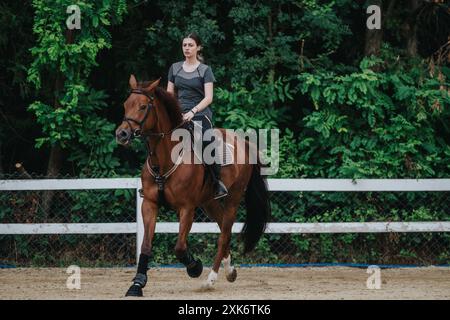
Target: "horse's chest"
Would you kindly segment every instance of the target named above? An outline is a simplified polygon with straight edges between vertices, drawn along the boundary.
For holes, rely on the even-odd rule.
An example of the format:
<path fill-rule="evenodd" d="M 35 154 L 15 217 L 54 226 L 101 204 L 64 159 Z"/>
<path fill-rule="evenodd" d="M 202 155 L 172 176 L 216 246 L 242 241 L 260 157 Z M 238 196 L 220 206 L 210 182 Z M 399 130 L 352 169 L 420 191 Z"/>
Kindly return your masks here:
<path fill-rule="evenodd" d="M 183 198 L 186 196 L 186 192 L 184 192 L 180 185 L 181 184 L 167 182 L 164 188 L 164 196 L 167 202 L 172 205 L 172 206 L 177 207 L 183 202 Z"/>

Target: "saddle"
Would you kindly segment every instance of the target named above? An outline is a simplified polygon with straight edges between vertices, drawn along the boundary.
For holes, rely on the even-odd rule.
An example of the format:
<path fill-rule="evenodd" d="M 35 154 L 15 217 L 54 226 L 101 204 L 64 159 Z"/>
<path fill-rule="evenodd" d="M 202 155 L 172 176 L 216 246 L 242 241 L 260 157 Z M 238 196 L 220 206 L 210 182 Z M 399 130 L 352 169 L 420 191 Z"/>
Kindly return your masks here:
<path fill-rule="evenodd" d="M 215 158 L 218 158 L 218 161 L 221 166 L 225 166 L 230 165 L 234 163 L 234 147 L 232 144 L 224 142 L 222 135 L 218 132 L 214 130 L 215 148 Z M 189 131 L 191 135 L 191 148 L 194 152 L 195 157 L 200 161 L 203 159 L 202 154 L 202 148 L 195 148 L 194 145 L 196 144 L 201 146 L 202 142 L 201 130 L 201 126 L 194 122 L 190 122 L 186 124 L 186 127 Z M 195 131 L 193 127 L 196 125 L 200 126 L 199 130 Z M 196 135 L 199 131 L 201 134 Z"/>

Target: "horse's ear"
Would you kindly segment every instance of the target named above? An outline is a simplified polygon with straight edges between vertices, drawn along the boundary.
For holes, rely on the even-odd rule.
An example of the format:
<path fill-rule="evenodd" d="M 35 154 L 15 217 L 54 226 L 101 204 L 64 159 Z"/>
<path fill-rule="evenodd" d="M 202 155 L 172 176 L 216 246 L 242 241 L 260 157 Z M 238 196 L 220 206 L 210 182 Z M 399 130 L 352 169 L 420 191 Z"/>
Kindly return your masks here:
<path fill-rule="evenodd" d="M 136 89 L 137 87 L 137 81 L 134 75 L 132 74 L 130 75 L 129 84 L 131 89 Z"/>
<path fill-rule="evenodd" d="M 143 88 L 146 91 L 151 91 L 153 90 L 159 85 L 161 78 L 158 79 L 150 83 L 147 87 Z"/>

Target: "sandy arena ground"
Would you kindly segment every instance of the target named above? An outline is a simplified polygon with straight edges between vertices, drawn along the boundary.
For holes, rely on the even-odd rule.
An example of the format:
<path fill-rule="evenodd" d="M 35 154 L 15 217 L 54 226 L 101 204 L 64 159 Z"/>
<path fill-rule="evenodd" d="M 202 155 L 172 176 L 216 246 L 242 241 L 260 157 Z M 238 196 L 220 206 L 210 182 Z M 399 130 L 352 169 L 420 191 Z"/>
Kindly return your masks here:
<path fill-rule="evenodd" d="M 201 291 L 201 283 L 208 276 L 209 269 L 205 268 L 200 278 L 196 279 L 189 278 L 184 269 L 172 268 L 149 269 L 149 281 L 144 291 L 144 299 L 268 299 L 427 299 L 450 299 L 450 268 L 439 268 L 435 267 L 423 268 L 381 269 L 381 289 L 367 289 L 366 283 L 369 276 L 365 269 L 337 267 L 327 268 L 259 268 L 237 268 L 238 276 L 236 282 L 228 283 L 221 268 L 215 289 L 211 291 Z M 81 268 L 81 290 L 67 289 L 66 282 L 69 276 L 63 268 L 18 268 L 16 269 L 0 269 L 0 299 L 133 299 L 123 297 L 135 273 L 135 268 L 114 268 L 108 269 L 94 268 Z"/>

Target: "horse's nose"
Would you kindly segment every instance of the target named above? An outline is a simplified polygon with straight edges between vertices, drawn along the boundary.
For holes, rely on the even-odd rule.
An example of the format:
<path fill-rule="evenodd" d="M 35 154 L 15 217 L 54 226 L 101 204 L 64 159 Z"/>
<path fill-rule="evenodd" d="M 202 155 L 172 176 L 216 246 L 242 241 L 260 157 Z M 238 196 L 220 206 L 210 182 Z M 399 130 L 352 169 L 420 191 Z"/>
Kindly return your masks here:
<path fill-rule="evenodd" d="M 116 136 L 117 140 L 121 142 L 124 142 L 129 139 L 131 133 L 124 129 L 121 129 L 117 131 Z"/>

